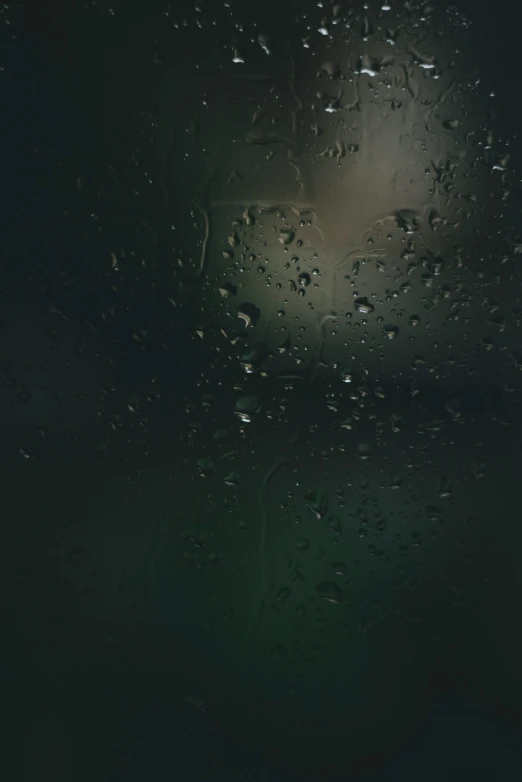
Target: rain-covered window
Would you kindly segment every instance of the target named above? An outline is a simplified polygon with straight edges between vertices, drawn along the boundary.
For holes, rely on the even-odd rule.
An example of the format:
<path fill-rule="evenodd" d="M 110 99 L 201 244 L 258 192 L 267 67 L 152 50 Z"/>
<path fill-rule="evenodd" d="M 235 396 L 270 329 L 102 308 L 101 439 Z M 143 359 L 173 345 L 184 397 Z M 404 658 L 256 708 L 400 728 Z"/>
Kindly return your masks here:
<path fill-rule="evenodd" d="M 12 723 L 23 779 L 88 780 L 305 779 L 434 780 L 520 779 L 519 523 L 522 215 L 518 104 L 519 24 L 499 5 L 483 10 L 470 2 L 184 0 L 160 3 L 113 0 L 0 4 L 0 80 L 4 93 L 4 201 L 1 220 L 0 407 L 3 484 L 3 555 L 6 689 L 12 696 Z"/>

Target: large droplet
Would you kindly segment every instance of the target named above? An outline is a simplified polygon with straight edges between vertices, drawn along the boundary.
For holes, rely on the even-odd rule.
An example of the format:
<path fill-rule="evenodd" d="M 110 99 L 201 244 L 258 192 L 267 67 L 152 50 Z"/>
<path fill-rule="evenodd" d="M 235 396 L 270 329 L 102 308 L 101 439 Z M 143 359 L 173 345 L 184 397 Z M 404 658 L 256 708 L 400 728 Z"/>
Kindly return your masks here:
<path fill-rule="evenodd" d="M 247 374 L 251 374 L 262 365 L 268 354 L 268 346 L 264 343 L 256 343 L 249 351 L 241 356 L 240 361 L 241 365 Z"/>
<path fill-rule="evenodd" d="M 260 45 L 267 55 L 271 55 L 270 44 L 270 39 L 268 35 L 264 34 L 259 34 L 258 37 L 258 41 Z"/>
<path fill-rule="evenodd" d="M 260 410 L 261 406 L 260 399 L 256 396 L 243 396 L 238 399 L 236 403 L 234 412 L 243 422 L 251 422 L 252 416 Z"/>
<path fill-rule="evenodd" d="M 344 593 L 335 583 L 328 581 L 318 583 L 316 590 L 319 596 L 324 600 L 328 602 L 338 604 L 344 599 Z"/>
<path fill-rule="evenodd" d="M 397 336 L 398 332 L 398 327 L 393 325 L 387 324 L 383 329 L 383 333 L 387 339 L 393 339 Z"/>
<path fill-rule="evenodd" d="M 242 319 L 245 323 L 247 328 L 255 326 L 260 317 L 261 313 L 258 307 L 251 303 L 247 302 L 240 305 L 238 309 L 238 317 Z"/>
<path fill-rule="evenodd" d="M 409 234 L 410 234 L 418 230 L 420 226 L 419 214 L 415 210 L 409 209 L 402 209 L 395 212 L 395 217 L 398 228 Z"/>
<path fill-rule="evenodd" d="M 363 442 L 358 444 L 356 448 L 356 452 L 358 456 L 361 460 L 368 460 L 372 455 L 372 449 L 369 443 Z"/>
<path fill-rule="evenodd" d="M 197 464 L 200 474 L 204 477 L 214 472 L 215 470 L 215 465 L 213 461 L 205 457 L 197 459 Z"/>
<path fill-rule="evenodd" d="M 328 495 L 323 489 L 312 489 L 306 496 L 306 505 L 315 516 L 319 519 L 323 518 L 328 508 Z"/>
<path fill-rule="evenodd" d="M 284 229 L 280 231 L 279 238 L 280 243 L 285 246 L 290 244 L 293 240 L 295 236 L 295 232 L 291 229 Z"/>
<path fill-rule="evenodd" d="M 375 307 L 371 304 L 366 297 L 359 297 L 354 301 L 356 311 L 360 312 L 362 314 L 369 314 L 373 312 Z"/>

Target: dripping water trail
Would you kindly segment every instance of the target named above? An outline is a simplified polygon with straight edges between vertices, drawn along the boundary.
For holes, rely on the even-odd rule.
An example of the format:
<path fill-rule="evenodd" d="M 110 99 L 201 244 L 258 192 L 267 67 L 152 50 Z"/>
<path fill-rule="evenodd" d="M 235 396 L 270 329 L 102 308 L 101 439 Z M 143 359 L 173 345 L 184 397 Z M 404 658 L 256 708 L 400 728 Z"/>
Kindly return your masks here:
<path fill-rule="evenodd" d="M 319 344 L 308 370 L 308 379 L 310 384 L 313 384 L 316 379 L 318 371 L 321 366 L 326 367 L 327 363 L 324 358 L 324 351 L 326 339 L 326 329 L 328 321 L 332 320 L 336 320 L 337 316 L 335 312 L 333 312 L 323 316 L 318 324 Z"/>
<path fill-rule="evenodd" d="M 273 580 L 267 568 L 266 554 L 271 531 L 267 492 L 271 481 L 281 468 L 287 466 L 290 462 L 290 455 L 286 453 L 277 456 L 273 464 L 264 477 L 258 492 L 258 500 L 261 516 L 261 521 L 259 545 L 259 559 L 261 591 L 257 612 L 253 612 L 253 622 L 246 637 L 245 655 L 249 652 L 262 620 L 273 585 Z M 297 438 L 293 436 L 288 445 L 293 445 L 297 442 Z"/>
<path fill-rule="evenodd" d="M 201 281 L 205 275 L 207 267 L 208 253 L 208 247 L 211 236 L 211 223 L 208 209 L 204 208 L 196 199 L 193 203 L 203 217 L 205 231 L 203 239 L 202 247 L 199 266 L 197 270 L 197 278 Z"/>
<path fill-rule="evenodd" d="M 277 457 L 274 463 L 265 476 L 259 489 L 258 500 L 261 511 L 260 555 L 260 566 L 262 590 L 263 594 L 267 592 L 268 580 L 266 570 L 266 549 L 270 534 L 269 514 L 267 506 L 267 492 L 270 482 L 275 475 L 282 467 L 287 465 L 288 461 L 283 457 Z"/>
<path fill-rule="evenodd" d="M 200 258 L 199 266 L 196 273 L 196 278 L 201 282 L 206 274 L 208 257 L 208 248 L 211 237 L 211 232 L 212 228 L 211 223 L 210 210 L 208 206 L 209 199 L 210 185 L 214 176 L 214 170 L 207 153 L 202 144 L 200 138 L 200 127 L 198 121 L 194 120 L 191 123 L 192 132 L 195 142 L 206 162 L 207 166 L 207 172 L 203 177 L 198 189 L 199 194 L 191 201 L 203 217 L 205 230 Z"/>

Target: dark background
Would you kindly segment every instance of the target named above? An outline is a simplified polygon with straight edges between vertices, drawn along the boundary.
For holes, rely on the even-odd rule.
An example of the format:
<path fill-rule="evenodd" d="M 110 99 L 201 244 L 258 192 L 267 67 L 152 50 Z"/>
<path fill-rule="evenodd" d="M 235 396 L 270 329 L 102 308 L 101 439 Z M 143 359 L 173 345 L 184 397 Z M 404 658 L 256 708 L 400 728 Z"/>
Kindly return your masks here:
<path fill-rule="evenodd" d="M 424 382 L 422 407 L 411 407 L 407 394 L 394 394 L 385 418 L 398 410 L 406 421 L 396 458 L 417 447 L 419 422 L 438 417 L 448 394 L 464 399 L 465 425 L 438 437 L 429 467 L 419 469 L 415 491 L 424 492 L 434 473 L 446 475 L 457 487 L 450 526 L 407 567 L 392 557 L 392 572 L 380 581 L 363 557 L 374 599 L 353 589 L 370 626 L 380 611 L 383 626 L 373 634 L 356 631 L 340 653 L 331 634 L 332 614 L 310 631 L 311 675 L 305 675 L 286 651 L 255 637 L 256 619 L 244 574 L 256 566 L 256 548 L 233 541 L 259 523 L 260 489 L 277 453 L 297 434 L 310 463 L 303 473 L 336 468 L 313 460 L 333 443 L 325 416 L 312 405 L 330 386 L 299 391 L 274 447 L 272 423 L 258 429 L 246 450 L 253 472 L 235 497 L 216 483 L 202 487 L 196 460 L 211 455 L 212 435 L 229 413 L 229 397 L 219 391 L 228 370 L 218 372 L 211 349 L 194 342 L 194 330 L 204 319 L 198 293 L 175 265 L 201 238 L 201 224 L 188 212 L 187 191 L 202 172 L 175 168 L 184 143 L 162 131 L 134 168 L 123 165 L 136 151 L 144 116 L 184 128 L 187 101 L 196 87 L 195 61 L 210 70 L 220 50 L 210 33 L 203 46 L 194 25 L 170 41 L 163 20 L 194 18 L 193 4 L 43 2 L 1 8 L 2 172 L 0 321 L 2 525 L 2 676 L 6 778 L 72 780 L 198 779 L 225 772 L 230 779 L 337 778 L 391 780 L 505 779 L 521 777 L 520 568 L 519 460 L 520 456 L 519 370 L 503 358 L 520 343 L 514 315 L 503 347 L 464 381 L 449 374 L 444 388 Z M 496 93 L 496 124 L 515 139 L 510 150 L 515 161 L 520 120 L 518 18 L 504 0 L 493 5 L 458 3 L 472 21 L 477 66 Z M 261 28 L 289 30 L 306 3 L 266 3 L 250 8 Z M 217 19 L 215 39 L 225 35 L 229 19 L 220 7 L 202 3 L 200 13 Z M 166 181 L 149 195 L 144 181 L 151 158 Z M 125 273 L 115 278 L 110 253 L 126 247 Z M 385 458 L 369 479 L 377 484 L 395 467 Z M 254 648 L 243 654 L 243 627 L 254 625 Z M 166 73 L 173 73 L 176 91 L 165 100 Z M 481 484 L 472 482 L 484 458 L 488 468 Z M 518 300 L 520 279 L 515 272 L 510 293 Z M 285 498 L 279 472 L 271 487 Z M 167 229 L 172 220 L 177 224 L 174 248 Z M 314 424 L 320 433 L 312 446 L 307 436 Z M 398 600 L 387 614 L 388 589 Z M 354 489 L 363 478 L 350 465 Z M 347 671 L 356 669 L 355 682 L 347 688 Z"/>

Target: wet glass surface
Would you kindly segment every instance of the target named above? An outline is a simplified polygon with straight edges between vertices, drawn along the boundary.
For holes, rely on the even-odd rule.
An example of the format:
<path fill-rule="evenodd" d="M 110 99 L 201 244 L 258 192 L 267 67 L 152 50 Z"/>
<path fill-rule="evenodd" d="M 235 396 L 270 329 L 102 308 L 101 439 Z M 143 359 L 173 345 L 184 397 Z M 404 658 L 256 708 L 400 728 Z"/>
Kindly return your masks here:
<path fill-rule="evenodd" d="M 520 346 L 522 231 L 516 24 L 504 9 L 461 3 L 204 2 L 156 3 L 45 0 L 39 7 L 1 4 L 0 78 L 4 93 L 5 198 L 1 214 L 0 449 L 3 476 L 4 686 L 16 766 L 23 780 L 50 775 L 56 780 L 195 780 L 226 773 L 231 780 L 305 779 L 436 780 L 515 778 L 522 773 L 518 548 L 520 544 L 518 498 L 522 350 Z"/>

